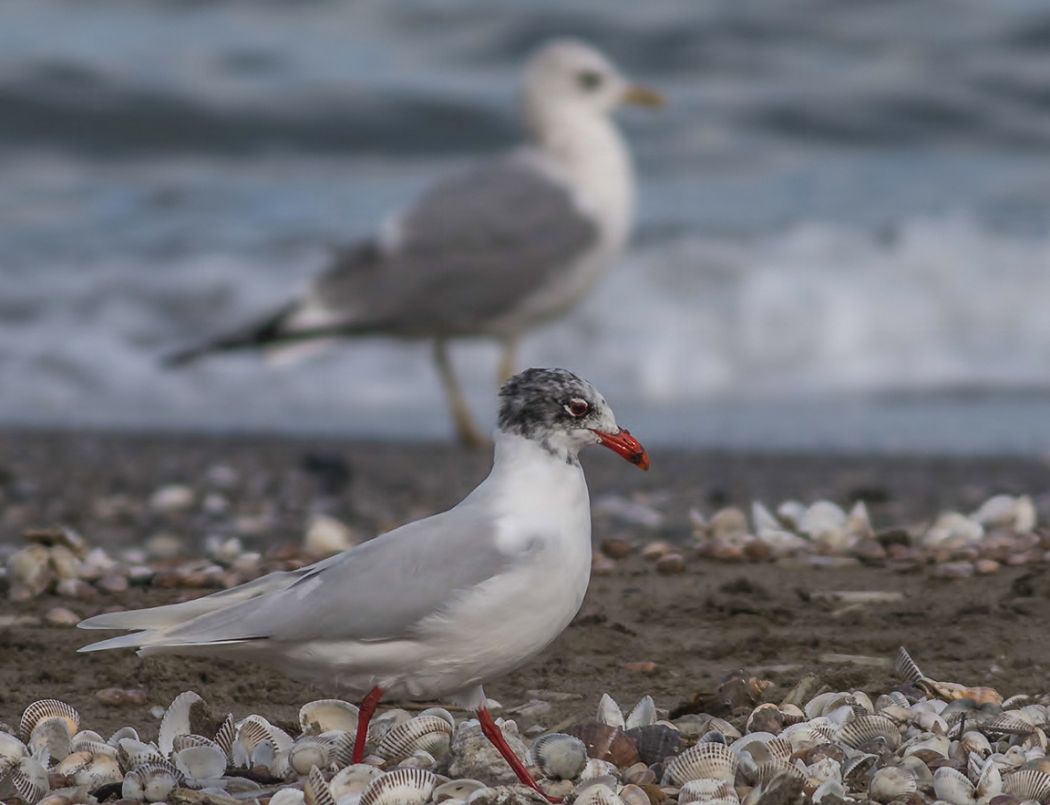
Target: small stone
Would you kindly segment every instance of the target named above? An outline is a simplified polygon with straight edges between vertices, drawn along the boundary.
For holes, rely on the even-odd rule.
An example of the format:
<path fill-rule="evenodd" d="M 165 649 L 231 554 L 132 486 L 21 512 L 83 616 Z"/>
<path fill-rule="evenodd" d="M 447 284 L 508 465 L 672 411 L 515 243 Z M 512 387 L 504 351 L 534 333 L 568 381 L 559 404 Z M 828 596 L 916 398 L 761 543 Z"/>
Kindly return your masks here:
<path fill-rule="evenodd" d="M 97 581 L 96 586 L 101 589 L 111 593 L 118 593 L 125 592 L 129 586 L 129 582 L 126 576 L 116 573 L 110 573 Z"/>
<path fill-rule="evenodd" d="M 158 512 L 167 514 L 185 512 L 194 506 L 196 496 L 194 490 L 188 486 L 179 484 L 170 484 L 158 488 L 151 496 L 149 502 L 150 508 Z"/>
<path fill-rule="evenodd" d="M 75 625 L 81 620 L 80 616 L 71 610 L 65 607 L 57 606 L 49 609 L 45 614 L 44 618 L 47 623 L 58 626 L 71 626 Z"/>
<path fill-rule="evenodd" d="M 667 554 L 673 552 L 674 548 L 668 543 L 664 541 L 651 541 L 641 551 L 642 557 L 648 561 L 654 561 Z"/>
<path fill-rule="evenodd" d="M 208 484 L 217 488 L 228 490 L 237 485 L 240 479 L 239 473 L 233 468 L 227 465 L 220 464 L 209 467 L 205 474 L 205 478 Z"/>
<path fill-rule="evenodd" d="M 592 556 L 592 561 L 591 572 L 593 576 L 608 576 L 613 574 L 616 569 L 616 562 L 603 554 L 596 551 Z"/>
<path fill-rule="evenodd" d="M 230 504 L 227 498 L 220 494 L 212 492 L 206 495 L 203 500 L 202 505 L 204 512 L 212 516 L 220 516 L 226 513 L 230 508 Z"/>
<path fill-rule="evenodd" d="M 98 597 L 98 592 L 92 585 L 87 582 L 80 579 L 63 579 L 56 586 L 55 592 L 59 595 L 66 598 L 73 598 L 79 600 L 92 600 Z"/>
<path fill-rule="evenodd" d="M 977 574 L 982 575 L 988 575 L 996 573 L 1001 568 L 1000 563 L 992 559 L 979 559 L 974 563 L 974 567 Z"/>
<path fill-rule="evenodd" d="M 185 546 L 183 540 L 177 536 L 169 533 L 158 533 L 148 538 L 145 543 L 145 547 L 148 554 L 153 557 L 161 559 L 172 559 L 181 555 L 184 551 Z"/>
<path fill-rule="evenodd" d="M 634 662 L 629 662 L 624 664 L 624 667 L 627 671 L 649 675 L 655 672 L 657 668 L 657 664 L 653 661 L 638 661 Z"/>
<path fill-rule="evenodd" d="M 626 557 L 632 553 L 634 549 L 634 545 L 627 539 L 620 537 L 610 537 L 603 540 L 600 547 L 603 554 L 612 559 L 621 559 Z"/>
<path fill-rule="evenodd" d="M 748 530 L 748 524 L 746 514 L 737 507 L 728 507 L 720 510 L 712 517 L 709 526 L 709 531 L 714 538 L 726 538 L 744 535 Z"/>
<path fill-rule="evenodd" d="M 962 579 L 971 577 L 974 573 L 975 569 L 975 565 L 970 562 L 948 562 L 937 566 L 933 570 L 932 575 L 939 578 L 954 579 Z"/>
<path fill-rule="evenodd" d="M 304 549 L 310 556 L 320 558 L 339 553 L 355 546 L 358 542 L 352 530 L 345 524 L 333 517 L 327 515 L 319 514 L 313 516 L 307 527 L 304 543 Z"/>
<path fill-rule="evenodd" d="M 684 572 L 686 566 L 685 561 L 682 555 L 677 553 L 668 553 L 658 559 L 655 566 L 658 573 L 665 575 L 672 575 Z"/>

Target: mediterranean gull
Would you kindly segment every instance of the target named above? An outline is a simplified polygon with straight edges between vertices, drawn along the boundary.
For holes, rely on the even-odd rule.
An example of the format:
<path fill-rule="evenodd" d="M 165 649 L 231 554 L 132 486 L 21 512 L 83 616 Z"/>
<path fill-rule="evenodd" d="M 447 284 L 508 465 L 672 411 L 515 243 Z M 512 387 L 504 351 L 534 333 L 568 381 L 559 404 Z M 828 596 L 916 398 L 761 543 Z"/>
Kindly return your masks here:
<path fill-rule="evenodd" d="M 589 582 L 592 552 L 589 496 L 577 452 L 588 444 L 600 443 L 645 470 L 650 461 L 642 445 L 617 424 L 611 408 L 592 385 L 564 369 L 528 369 L 502 385 L 493 466 L 487 478 L 453 509 L 403 526 L 338 555 L 293 572 L 280 572 L 192 601 L 147 609 L 98 615 L 80 623 L 80 628 L 138 630 L 80 648 L 80 652 L 136 646 L 140 655 L 179 654 L 218 656 L 273 664 L 291 676 L 361 699 L 353 762 L 363 759 L 369 721 L 383 694 L 400 699 L 444 699 L 475 709 L 484 732 L 524 784 L 540 790 L 519 758 L 511 751 L 488 711 L 482 683 L 513 670 L 543 650 L 566 628 L 581 606 Z"/>
<path fill-rule="evenodd" d="M 526 64 L 521 84 L 521 105 L 528 143 L 509 153 L 474 165 L 428 188 L 411 208 L 387 220 L 376 235 L 341 252 L 305 293 L 266 317 L 168 357 L 168 364 L 182 364 L 211 353 L 257 347 L 275 348 L 303 342 L 324 343 L 338 337 L 377 335 L 434 340 L 434 357 L 460 441 L 474 446 L 485 442 L 471 415 L 448 357 L 449 338 L 487 336 L 501 342 L 500 383 L 515 372 L 516 353 L 521 333 L 569 310 L 606 272 L 625 247 L 633 221 L 634 183 L 630 154 L 610 114 L 624 102 L 655 107 L 663 101 L 655 91 L 631 84 L 609 60 L 594 48 L 576 40 L 558 40 L 541 47 Z"/>

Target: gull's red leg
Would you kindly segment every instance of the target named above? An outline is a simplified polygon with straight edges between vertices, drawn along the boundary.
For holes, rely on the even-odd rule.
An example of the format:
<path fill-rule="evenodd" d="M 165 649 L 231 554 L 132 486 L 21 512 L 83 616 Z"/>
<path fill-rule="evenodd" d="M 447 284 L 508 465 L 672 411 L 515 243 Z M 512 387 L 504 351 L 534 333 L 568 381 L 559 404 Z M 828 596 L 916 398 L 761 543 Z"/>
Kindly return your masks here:
<path fill-rule="evenodd" d="M 352 757 L 352 763 L 359 763 L 363 760 L 370 721 L 375 712 L 383 694 L 383 690 L 377 686 L 372 689 L 362 701 L 359 710 L 358 720 Z"/>
<path fill-rule="evenodd" d="M 559 803 L 560 799 L 549 797 L 536 783 L 521 760 L 508 745 L 502 732 L 495 723 L 486 707 L 482 706 L 476 710 L 484 735 L 497 749 L 510 766 L 521 783 L 530 787 L 538 792 L 552 803 Z"/>

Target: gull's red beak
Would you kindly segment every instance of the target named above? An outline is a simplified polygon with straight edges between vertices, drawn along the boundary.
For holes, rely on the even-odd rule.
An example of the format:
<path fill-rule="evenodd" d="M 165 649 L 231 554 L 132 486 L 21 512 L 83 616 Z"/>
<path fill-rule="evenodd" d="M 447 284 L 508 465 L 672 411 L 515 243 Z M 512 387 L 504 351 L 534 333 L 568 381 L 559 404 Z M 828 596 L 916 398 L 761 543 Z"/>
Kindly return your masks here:
<path fill-rule="evenodd" d="M 603 445 L 643 470 L 648 470 L 650 466 L 650 459 L 644 447 L 625 429 L 620 429 L 618 433 L 613 434 L 597 430 L 592 430 Z"/>

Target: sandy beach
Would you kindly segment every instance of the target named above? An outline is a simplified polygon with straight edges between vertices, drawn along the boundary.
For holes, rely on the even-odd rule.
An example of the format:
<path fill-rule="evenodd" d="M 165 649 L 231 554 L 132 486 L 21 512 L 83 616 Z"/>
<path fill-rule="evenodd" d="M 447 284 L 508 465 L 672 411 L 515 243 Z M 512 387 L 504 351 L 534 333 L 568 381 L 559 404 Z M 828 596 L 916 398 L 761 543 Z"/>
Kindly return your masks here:
<path fill-rule="evenodd" d="M 841 567 L 813 567 L 797 560 L 732 565 L 697 558 L 685 547 L 686 572 L 661 576 L 635 551 L 606 575 L 594 578 L 585 605 L 571 627 L 537 661 L 490 686 L 488 692 L 526 727 L 590 714 L 605 691 L 624 703 L 650 692 L 660 707 L 679 712 L 696 706 L 726 673 L 742 668 L 772 681 L 774 699 L 808 673 L 836 688 L 887 689 L 895 679 L 891 663 L 898 646 L 905 645 L 928 672 L 942 678 L 993 686 L 1005 693 L 1044 691 L 1050 655 L 1043 633 L 1050 611 L 1042 565 L 1006 567 L 992 576 L 955 580 L 934 578 L 929 567 L 903 569 L 881 562 Z M 299 544 L 311 513 L 326 513 L 350 525 L 361 538 L 453 504 L 485 475 L 489 456 L 438 444 L 376 444 L 342 439 L 9 431 L 0 440 L 0 544 L 9 554 L 25 529 L 65 524 L 106 549 L 143 545 L 159 534 L 196 557 L 208 535 L 239 535 L 247 549 L 266 551 L 283 544 Z M 948 507 L 968 511 L 995 492 L 1030 493 L 1046 518 L 1046 464 L 1027 459 L 935 459 L 848 456 L 715 454 L 652 447 L 653 472 L 637 473 L 610 455 L 587 455 L 585 461 L 595 507 L 595 541 L 622 537 L 639 547 L 658 538 L 688 546 L 690 508 L 709 514 L 721 505 L 826 498 L 845 504 L 864 499 L 877 527 L 919 522 Z M 147 710 L 190 688 L 199 692 L 218 713 L 259 711 L 292 721 L 299 705 L 320 694 L 266 669 L 179 659 L 139 659 L 129 652 L 85 656 L 74 653 L 90 636 L 44 622 L 43 613 L 60 604 L 85 617 L 112 606 L 130 607 L 176 600 L 190 591 L 134 588 L 84 601 L 45 595 L 25 603 L 4 603 L 0 642 L 0 721 L 14 724 L 28 702 L 51 695 L 73 703 L 96 729 L 156 722 Z M 194 504 L 166 512 L 148 503 L 157 490 L 174 483 L 194 490 Z M 148 704 L 117 707 L 100 704 L 95 692 L 113 686 L 145 690 Z M 896 600 L 862 605 L 838 603 L 826 594 L 843 590 L 900 593 Z M 608 501 L 636 501 L 660 515 L 657 522 L 632 522 Z M 520 707 L 535 699 L 557 703 L 553 711 Z"/>

